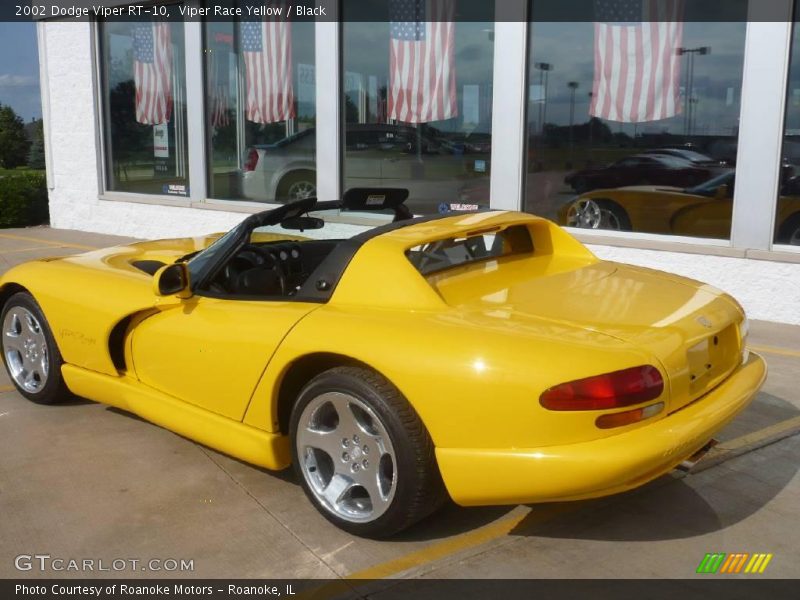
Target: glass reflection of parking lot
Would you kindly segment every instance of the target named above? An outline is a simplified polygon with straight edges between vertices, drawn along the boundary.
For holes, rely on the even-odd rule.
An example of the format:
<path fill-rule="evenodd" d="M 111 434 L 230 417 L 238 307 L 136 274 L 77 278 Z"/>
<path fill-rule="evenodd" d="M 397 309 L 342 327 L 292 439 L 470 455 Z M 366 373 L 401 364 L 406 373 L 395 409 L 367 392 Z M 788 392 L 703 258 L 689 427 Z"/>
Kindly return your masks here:
<path fill-rule="evenodd" d="M 554 0 L 542 0 L 531 5 L 528 107 L 528 155 L 525 209 L 571 226 L 729 239 L 733 186 L 717 180 L 730 174 L 736 163 L 745 34 L 745 22 L 709 22 L 707 11 L 722 8 L 721 0 L 713 0 L 703 5 L 663 1 L 658 15 L 648 13 L 647 3 L 634 15 L 612 15 L 597 2 L 589 13 L 569 22 L 543 22 L 538 15 L 553 14 Z M 725 14 L 746 15 L 748 1 L 725 2 Z"/>

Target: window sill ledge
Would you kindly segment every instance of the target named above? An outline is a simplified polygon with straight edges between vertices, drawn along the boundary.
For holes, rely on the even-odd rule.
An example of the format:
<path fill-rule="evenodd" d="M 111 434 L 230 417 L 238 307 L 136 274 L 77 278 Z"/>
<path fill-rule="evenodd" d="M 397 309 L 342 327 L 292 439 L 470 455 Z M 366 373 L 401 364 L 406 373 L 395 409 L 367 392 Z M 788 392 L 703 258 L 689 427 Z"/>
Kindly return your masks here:
<path fill-rule="evenodd" d="M 670 239 L 666 236 L 654 236 L 627 233 L 626 236 L 633 235 L 637 237 L 622 237 L 618 235 L 590 234 L 569 227 L 568 231 L 582 243 L 590 245 L 594 245 L 669 252 L 715 256 L 800 264 L 800 247 L 796 250 L 791 246 L 777 246 L 770 250 L 732 248 L 727 240 L 688 238 L 682 238 Z"/>

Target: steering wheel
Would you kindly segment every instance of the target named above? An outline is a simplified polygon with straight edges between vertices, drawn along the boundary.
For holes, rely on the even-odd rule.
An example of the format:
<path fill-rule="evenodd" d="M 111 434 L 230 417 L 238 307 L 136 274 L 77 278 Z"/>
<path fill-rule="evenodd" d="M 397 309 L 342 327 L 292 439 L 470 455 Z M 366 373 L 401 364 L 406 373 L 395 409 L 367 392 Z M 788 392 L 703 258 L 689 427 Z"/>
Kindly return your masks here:
<path fill-rule="evenodd" d="M 248 244 L 237 254 L 237 258 L 242 258 L 252 262 L 252 267 L 263 267 L 274 272 L 280 284 L 281 295 L 285 295 L 287 286 L 287 277 L 284 271 L 283 266 L 275 254 L 268 249 L 252 244 Z"/>

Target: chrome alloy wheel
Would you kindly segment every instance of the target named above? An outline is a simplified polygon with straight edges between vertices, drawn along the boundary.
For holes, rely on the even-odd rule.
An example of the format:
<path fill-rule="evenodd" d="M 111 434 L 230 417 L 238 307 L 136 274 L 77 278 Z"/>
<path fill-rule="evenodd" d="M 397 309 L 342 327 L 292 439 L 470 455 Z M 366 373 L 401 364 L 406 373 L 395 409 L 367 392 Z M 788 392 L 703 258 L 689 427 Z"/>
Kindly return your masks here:
<path fill-rule="evenodd" d="M 293 182 L 289 187 L 287 193 L 290 200 L 298 200 L 310 198 L 316 196 L 316 187 L 314 183 L 304 180 Z"/>
<path fill-rule="evenodd" d="M 571 227 L 594 229 L 622 230 L 622 224 L 619 217 L 612 211 L 591 199 L 577 201 L 570 206 L 567 213 L 567 225 Z"/>
<path fill-rule="evenodd" d="M 322 506 L 339 518 L 355 523 L 374 521 L 389 508 L 397 487 L 396 456 L 388 433 L 374 411 L 362 401 L 347 393 L 327 392 L 312 399 L 304 409 L 299 420 L 295 443 L 302 473 L 311 490 Z"/>
<path fill-rule="evenodd" d="M 15 306 L 6 313 L 2 329 L 4 357 L 10 374 L 13 379 L 21 388 L 30 393 L 37 393 L 43 388 L 47 381 L 49 365 L 47 343 L 43 329 L 37 318 L 26 308 L 19 306 Z"/>
<path fill-rule="evenodd" d="M 592 200 L 579 200 L 569 207 L 567 218 L 567 225 L 573 227 L 596 229 L 600 227 L 602 222 L 602 211 L 596 202 Z"/>

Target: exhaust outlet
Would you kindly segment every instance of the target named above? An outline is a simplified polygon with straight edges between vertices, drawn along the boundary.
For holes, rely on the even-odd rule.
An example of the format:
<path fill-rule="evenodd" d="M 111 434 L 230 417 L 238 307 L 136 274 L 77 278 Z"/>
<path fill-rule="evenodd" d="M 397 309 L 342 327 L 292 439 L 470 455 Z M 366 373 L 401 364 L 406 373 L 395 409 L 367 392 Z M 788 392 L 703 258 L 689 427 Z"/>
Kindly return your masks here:
<path fill-rule="evenodd" d="M 715 439 L 711 439 L 695 453 L 676 466 L 676 469 L 684 472 L 688 472 L 714 447 L 719 444 L 719 441 Z"/>

